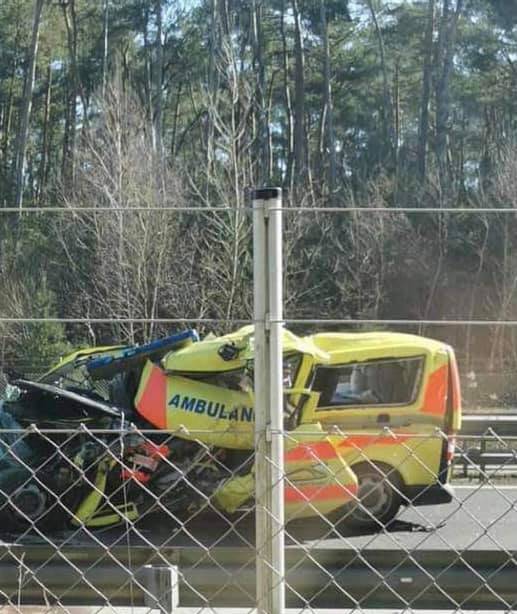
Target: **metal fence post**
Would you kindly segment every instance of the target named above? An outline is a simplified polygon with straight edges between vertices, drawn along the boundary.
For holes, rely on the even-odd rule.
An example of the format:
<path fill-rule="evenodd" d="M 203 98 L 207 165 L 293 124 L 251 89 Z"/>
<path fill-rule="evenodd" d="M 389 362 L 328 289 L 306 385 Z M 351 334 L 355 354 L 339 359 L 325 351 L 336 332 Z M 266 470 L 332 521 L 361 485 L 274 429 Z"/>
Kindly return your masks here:
<path fill-rule="evenodd" d="M 255 361 L 254 367 L 255 411 L 255 446 L 257 579 L 257 609 L 259 614 L 281 614 L 284 610 L 285 599 L 284 572 L 284 549 L 283 424 L 282 313 L 282 200 L 280 188 L 266 188 L 253 191 L 252 195 L 253 207 Z"/>

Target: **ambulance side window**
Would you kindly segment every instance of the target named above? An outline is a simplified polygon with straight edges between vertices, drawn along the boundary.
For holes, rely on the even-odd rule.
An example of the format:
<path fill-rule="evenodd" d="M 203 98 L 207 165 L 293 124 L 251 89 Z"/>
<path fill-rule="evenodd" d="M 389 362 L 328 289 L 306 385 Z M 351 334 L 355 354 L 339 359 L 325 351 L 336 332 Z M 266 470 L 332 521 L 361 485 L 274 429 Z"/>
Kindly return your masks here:
<path fill-rule="evenodd" d="M 400 359 L 387 359 L 342 365 L 319 367 L 316 372 L 312 389 L 320 394 L 318 408 L 356 406 L 397 405 L 407 405 L 414 402 L 419 392 L 424 362 L 424 357 L 418 356 Z"/>

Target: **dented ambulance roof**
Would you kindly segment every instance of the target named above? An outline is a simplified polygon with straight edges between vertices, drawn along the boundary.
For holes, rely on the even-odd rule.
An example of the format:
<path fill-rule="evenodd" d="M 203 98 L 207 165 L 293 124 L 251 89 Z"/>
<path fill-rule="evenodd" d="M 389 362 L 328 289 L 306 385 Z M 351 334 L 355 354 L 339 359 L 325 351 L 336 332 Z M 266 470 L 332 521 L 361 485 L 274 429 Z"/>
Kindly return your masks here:
<path fill-rule="evenodd" d="M 446 351 L 448 346 L 443 342 L 421 336 L 403 333 L 384 331 L 376 331 L 372 332 L 353 332 L 345 333 L 333 332 L 319 333 L 303 338 L 308 342 L 312 342 L 315 346 L 329 355 L 331 363 L 335 363 L 342 359 L 347 359 L 352 354 L 361 357 L 373 352 L 378 356 L 406 356 L 429 352 Z"/>
<path fill-rule="evenodd" d="M 341 333 L 337 332 L 328 332 L 301 337 L 284 328 L 283 335 L 283 354 L 295 352 L 311 355 L 318 364 L 335 364 L 342 361 L 371 359 L 373 354 L 376 358 L 409 356 L 430 352 L 447 351 L 448 346 L 442 342 L 420 336 L 402 333 L 382 331 Z M 162 365 L 166 371 L 180 373 L 220 373 L 241 369 L 254 358 L 254 325 L 248 325 L 226 335 L 218 337 L 208 337 L 183 349 L 171 352 L 164 357 Z"/>
<path fill-rule="evenodd" d="M 232 333 L 218 337 L 208 337 L 183 349 L 172 352 L 165 356 L 162 362 L 163 367 L 167 372 L 190 373 L 226 372 L 243 368 L 247 362 L 254 359 L 254 325 L 248 325 Z M 329 355 L 323 348 L 319 347 L 309 338 L 299 337 L 284 328 L 283 335 L 283 349 L 284 353 L 298 352 L 311 355 L 319 362 L 326 364 L 329 360 Z"/>

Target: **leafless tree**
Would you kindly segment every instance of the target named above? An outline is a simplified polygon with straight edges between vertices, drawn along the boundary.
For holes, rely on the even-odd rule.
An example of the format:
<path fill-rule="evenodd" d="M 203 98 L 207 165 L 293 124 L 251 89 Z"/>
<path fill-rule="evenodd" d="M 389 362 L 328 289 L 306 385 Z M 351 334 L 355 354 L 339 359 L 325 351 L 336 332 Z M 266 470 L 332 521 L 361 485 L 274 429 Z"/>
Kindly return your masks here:
<path fill-rule="evenodd" d="M 72 210 L 72 215 L 64 215 L 59 223 L 58 234 L 71 285 L 80 289 L 71 299 L 71 308 L 82 315 L 86 311 L 90 316 L 132 319 L 151 319 L 165 314 L 169 317 L 187 313 L 183 301 L 187 296 L 184 285 L 188 285 L 189 265 L 184 256 L 189 230 L 176 206 L 184 205 L 180 182 L 170 168 L 161 163 L 160 153 L 153 146 L 153 138 L 143 111 L 135 98 L 116 87 L 109 86 L 105 99 L 98 101 L 99 121 L 92 128 L 77 152 L 77 172 L 73 189 L 63 191 L 64 206 Z M 137 339 L 147 340 L 156 334 L 155 326 L 151 321 L 139 327 L 128 321 L 113 329 L 114 336 L 133 342 Z M 97 206 L 100 211 L 80 211 Z"/>

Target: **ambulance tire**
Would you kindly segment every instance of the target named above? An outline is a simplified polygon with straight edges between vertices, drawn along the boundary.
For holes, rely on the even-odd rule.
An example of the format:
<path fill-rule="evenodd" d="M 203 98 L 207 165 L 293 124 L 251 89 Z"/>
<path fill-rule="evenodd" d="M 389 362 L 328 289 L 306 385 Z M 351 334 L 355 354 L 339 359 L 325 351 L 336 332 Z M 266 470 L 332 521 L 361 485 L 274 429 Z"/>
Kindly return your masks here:
<path fill-rule="evenodd" d="M 343 519 L 346 525 L 355 529 L 368 530 L 381 530 L 387 527 L 396 516 L 402 503 L 403 483 L 399 473 L 391 466 L 381 463 L 361 463 L 351 467 L 358 479 L 358 502 L 351 505 Z"/>
<path fill-rule="evenodd" d="M 49 530 L 55 528 L 60 522 L 61 515 L 54 510 L 49 509 L 50 497 L 36 480 L 31 480 L 30 473 L 23 467 L 14 467 L 0 471 L 0 532 L 17 532 L 36 527 L 40 530 Z"/>

